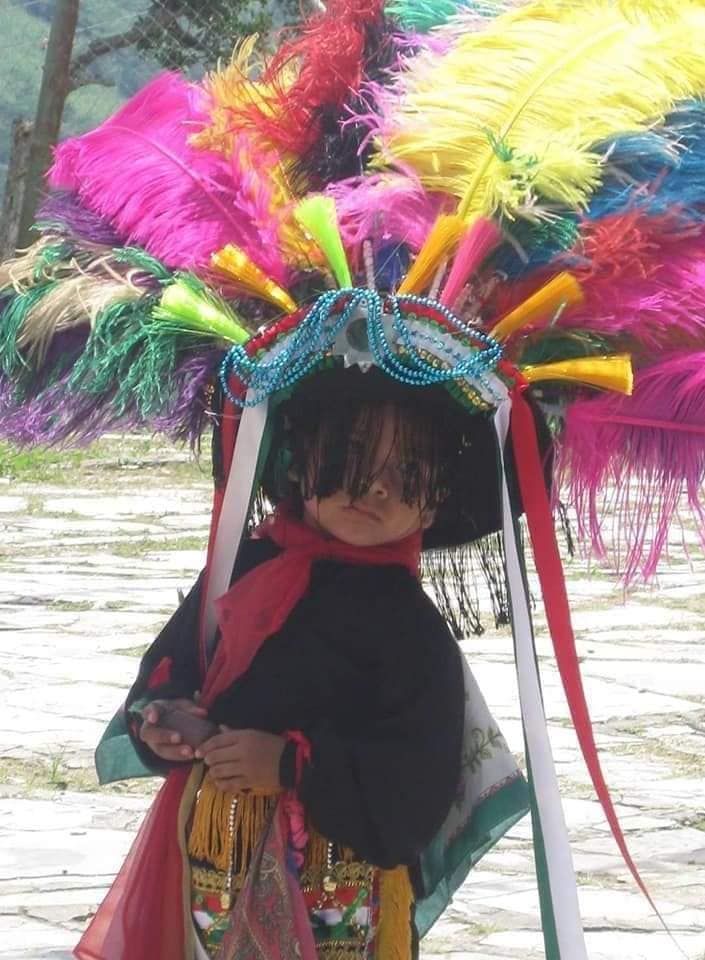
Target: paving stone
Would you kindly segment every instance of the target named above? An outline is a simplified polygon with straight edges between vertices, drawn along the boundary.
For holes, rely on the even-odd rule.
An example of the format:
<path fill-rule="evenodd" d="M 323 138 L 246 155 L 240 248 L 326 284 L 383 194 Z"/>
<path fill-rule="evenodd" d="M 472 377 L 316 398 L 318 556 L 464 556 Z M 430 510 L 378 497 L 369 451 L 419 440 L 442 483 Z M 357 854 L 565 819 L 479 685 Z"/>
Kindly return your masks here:
<path fill-rule="evenodd" d="M 88 768 L 96 741 L 135 675 L 137 655 L 177 606 L 177 589 L 188 590 L 202 565 L 205 551 L 183 547 L 185 536 L 207 541 L 211 494 L 208 479 L 185 486 L 160 476 L 158 489 L 137 469 L 116 471 L 113 484 L 92 484 L 89 497 L 58 485 L 0 485 L 0 514 L 4 540 L 0 561 L 0 929 L 0 960 L 67 960 L 88 915 L 102 899 L 131 842 L 158 782 L 151 780 L 94 792 L 50 790 L 50 783 L 30 783 L 31 764 L 70 779 Z M 702 610 L 705 561 L 694 549 L 689 563 L 676 536 L 671 548 L 675 565 L 661 575 L 658 590 L 640 589 L 625 604 L 616 584 L 603 574 L 589 579 L 585 562 L 577 558 L 567 569 L 579 653 L 600 755 L 627 841 L 648 886 L 690 960 L 705 958 L 705 805 L 703 783 L 705 716 L 705 621 Z M 542 614 L 536 611 L 536 639 L 550 733 L 574 855 L 590 960 L 672 960 L 679 956 L 628 873 L 593 794 L 573 730 Z M 422 960 L 535 960 L 544 957 L 528 817 L 484 857 L 422 946 Z M 513 751 L 524 753 L 511 640 L 507 630 L 491 629 L 461 645 Z M 695 533 L 686 529 L 684 542 L 695 548 Z M 42 507 L 26 515 L 30 497 Z M 541 596 L 534 575 L 529 576 L 534 596 Z"/>

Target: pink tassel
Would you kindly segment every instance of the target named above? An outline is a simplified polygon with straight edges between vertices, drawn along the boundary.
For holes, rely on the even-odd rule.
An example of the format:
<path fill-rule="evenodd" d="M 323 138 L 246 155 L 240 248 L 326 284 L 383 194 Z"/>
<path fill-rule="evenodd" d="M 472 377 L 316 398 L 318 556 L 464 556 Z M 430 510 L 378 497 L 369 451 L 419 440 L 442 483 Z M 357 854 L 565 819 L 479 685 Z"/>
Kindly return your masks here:
<path fill-rule="evenodd" d="M 471 276 L 479 267 L 483 261 L 498 244 L 501 238 L 501 232 L 494 222 L 485 218 L 478 218 L 470 227 L 465 234 L 453 262 L 451 270 L 441 295 L 439 302 L 450 308 L 455 304 L 463 287 Z"/>
<path fill-rule="evenodd" d="M 84 206 L 107 219 L 127 242 L 142 246 L 172 268 L 207 268 L 211 253 L 231 242 L 243 248 L 261 268 L 281 282 L 284 278 L 284 266 L 270 236 L 263 242 L 261 217 L 256 225 L 253 221 L 253 205 L 261 213 L 261 205 L 254 201 L 250 171 L 214 152 L 193 147 L 188 139 L 208 122 L 203 92 L 171 73 L 158 76 L 97 129 L 59 145 L 49 180 L 53 187 L 77 193 Z"/>
<path fill-rule="evenodd" d="M 578 533 L 602 559 L 610 554 L 626 585 L 652 577 L 668 543 L 668 534 L 684 495 L 698 525 L 701 539 L 705 547 L 705 505 L 702 487 L 705 476 L 705 352 L 681 352 L 638 372 L 632 397 L 609 395 L 574 402 L 569 409 L 560 449 L 560 473 L 578 517 Z M 605 522 L 611 522 L 611 531 L 605 532 Z"/>

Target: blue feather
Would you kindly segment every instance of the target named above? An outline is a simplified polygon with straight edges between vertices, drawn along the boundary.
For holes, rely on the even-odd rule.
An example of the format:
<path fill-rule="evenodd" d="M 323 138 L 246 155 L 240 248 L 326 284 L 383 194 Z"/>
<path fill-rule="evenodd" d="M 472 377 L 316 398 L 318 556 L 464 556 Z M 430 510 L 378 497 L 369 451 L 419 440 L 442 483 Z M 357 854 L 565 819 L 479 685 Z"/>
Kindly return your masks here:
<path fill-rule="evenodd" d="M 606 157 L 607 173 L 602 186 L 593 196 L 586 214 L 590 220 L 622 212 L 628 208 L 644 208 L 651 217 L 675 210 L 687 221 L 701 222 L 705 216 L 705 101 L 688 100 L 667 115 L 663 126 L 647 132 L 619 137 L 600 145 L 599 151 Z"/>

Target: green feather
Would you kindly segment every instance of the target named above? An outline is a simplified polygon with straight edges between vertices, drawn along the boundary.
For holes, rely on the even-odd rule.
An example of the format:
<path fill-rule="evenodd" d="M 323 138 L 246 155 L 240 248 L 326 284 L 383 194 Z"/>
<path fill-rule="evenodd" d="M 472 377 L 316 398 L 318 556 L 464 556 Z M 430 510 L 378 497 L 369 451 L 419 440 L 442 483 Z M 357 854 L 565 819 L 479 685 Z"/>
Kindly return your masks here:
<path fill-rule="evenodd" d="M 5 375 L 11 378 L 18 375 L 27 368 L 27 364 L 17 348 L 17 341 L 25 321 L 27 314 L 37 302 L 43 298 L 55 285 L 55 281 L 49 281 L 35 286 L 24 292 L 13 297 L 0 314 L 0 342 L 4 346 L 0 355 L 0 368 Z"/>
<path fill-rule="evenodd" d="M 518 362 L 520 366 L 539 364 L 593 356 L 601 356 L 614 352 L 614 342 L 588 331 L 555 329 L 551 331 L 543 331 L 535 337 L 528 337 Z"/>
<path fill-rule="evenodd" d="M 172 279 L 173 273 L 159 260 L 148 253 L 142 248 L 130 246 L 121 248 L 115 248 L 111 251 L 116 262 L 123 263 L 153 276 L 161 282 L 167 282 Z"/>

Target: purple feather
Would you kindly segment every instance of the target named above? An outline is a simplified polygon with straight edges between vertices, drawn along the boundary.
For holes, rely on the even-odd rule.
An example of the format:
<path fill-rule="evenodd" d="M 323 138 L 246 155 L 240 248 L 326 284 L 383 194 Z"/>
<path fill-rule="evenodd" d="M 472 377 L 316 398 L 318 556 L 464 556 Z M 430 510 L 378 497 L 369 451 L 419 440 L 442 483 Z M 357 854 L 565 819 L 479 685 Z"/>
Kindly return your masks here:
<path fill-rule="evenodd" d="M 684 497 L 697 523 L 700 536 L 705 546 L 705 505 L 702 486 L 705 479 L 705 351 L 675 354 L 637 373 L 632 397 L 605 394 L 593 399 L 578 400 L 569 407 L 561 443 L 560 472 L 578 516 L 579 533 L 601 558 L 611 553 L 626 585 L 654 575 L 660 557 L 667 547 L 669 530 Z M 605 537 L 605 524 L 609 523 L 612 531 Z"/>
<path fill-rule="evenodd" d="M 172 268 L 207 268 L 211 254 L 229 242 L 243 247 L 260 267 L 279 280 L 284 280 L 284 267 L 276 245 L 262 243 L 261 233 L 249 217 L 252 201 L 247 184 L 240 183 L 228 159 L 212 151 L 193 147 L 188 139 L 208 122 L 203 92 L 170 73 L 156 78 L 93 132 L 66 141 L 57 148 L 49 183 L 55 188 L 77 194 L 81 204 L 108 221 L 127 243 L 140 245 Z"/>
<path fill-rule="evenodd" d="M 121 246 L 124 240 L 107 221 L 82 205 L 76 195 L 59 191 L 48 195 L 42 205 L 37 219 L 38 225 L 44 229 L 50 228 L 62 233 L 69 233 L 82 240 L 106 246 Z"/>
<path fill-rule="evenodd" d="M 95 394 L 69 388 L 71 370 L 51 385 L 18 404 L 14 385 L 5 379 L 0 380 L 0 436 L 23 446 L 86 446 L 110 430 L 130 431 L 137 429 L 151 429 L 179 441 L 187 441 L 196 449 L 207 420 L 205 390 L 222 358 L 222 351 L 212 350 L 196 356 L 191 356 L 181 362 L 173 373 L 169 409 L 145 418 L 134 405 L 118 416 L 112 403 L 115 392 Z"/>

